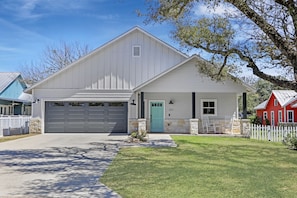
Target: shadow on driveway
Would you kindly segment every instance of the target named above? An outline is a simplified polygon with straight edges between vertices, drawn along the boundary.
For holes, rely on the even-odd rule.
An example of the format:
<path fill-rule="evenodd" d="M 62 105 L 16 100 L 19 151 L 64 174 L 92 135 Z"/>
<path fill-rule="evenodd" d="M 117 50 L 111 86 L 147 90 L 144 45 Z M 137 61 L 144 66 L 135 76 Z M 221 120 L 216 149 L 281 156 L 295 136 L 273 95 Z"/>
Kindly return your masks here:
<path fill-rule="evenodd" d="M 118 144 L 108 144 L 95 142 L 89 144 L 89 147 L 52 147 L 44 149 L 9 150 L 0 150 L 0 197 L 11 197 L 15 196 L 34 197 L 121 197 L 98 181 L 119 150 Z"/>

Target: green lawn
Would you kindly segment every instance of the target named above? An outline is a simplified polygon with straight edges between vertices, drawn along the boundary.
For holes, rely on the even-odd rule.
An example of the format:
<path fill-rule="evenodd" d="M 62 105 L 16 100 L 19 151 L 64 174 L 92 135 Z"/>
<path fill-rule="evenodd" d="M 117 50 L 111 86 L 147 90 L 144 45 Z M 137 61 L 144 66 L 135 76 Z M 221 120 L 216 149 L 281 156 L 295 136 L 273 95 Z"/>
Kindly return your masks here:
<path fill-rule="evenodd" d="M 117 192 L 124 197 L 132 198 L 159 197 L 173 198 L 190 197 L 263 197 L 297 197 L 297 151 L 289 150 L 284 146 L 278 143 L 262 142 L 239 138 L 208 137 L 190 136 L 172 136 L 178 146 L 177 148 L 129 148 L 121 149 L 119 153 L 100 181 Z"/>

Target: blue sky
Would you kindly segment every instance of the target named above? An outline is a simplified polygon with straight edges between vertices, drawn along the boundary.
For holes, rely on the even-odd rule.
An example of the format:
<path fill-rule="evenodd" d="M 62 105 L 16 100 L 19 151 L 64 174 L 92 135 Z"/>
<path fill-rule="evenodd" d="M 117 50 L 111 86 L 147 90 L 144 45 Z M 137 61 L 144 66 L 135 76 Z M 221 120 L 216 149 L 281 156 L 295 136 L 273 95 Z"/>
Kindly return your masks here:
<path fill-rule="evenodd" d="M 78 42 L 82 44 L 86 44 L 93 50 L 137 25 L 166 42 L 178 48 L 178 44 L 170 37 L 170 26 L 165 24 L 151 24 L 147 25 L 143 24 L 144 18 L 137 16 L 136 10 L 146 11 L 146 7 L 145 0 L 0 0 L 0 72 L 12 72 L 19 71 L 21 66 L 28 65 L 33 61 L 38 61 L 42 53 L 46 46 L 59 44 L 61 42 L 65 42 L 69 43 Z"/>

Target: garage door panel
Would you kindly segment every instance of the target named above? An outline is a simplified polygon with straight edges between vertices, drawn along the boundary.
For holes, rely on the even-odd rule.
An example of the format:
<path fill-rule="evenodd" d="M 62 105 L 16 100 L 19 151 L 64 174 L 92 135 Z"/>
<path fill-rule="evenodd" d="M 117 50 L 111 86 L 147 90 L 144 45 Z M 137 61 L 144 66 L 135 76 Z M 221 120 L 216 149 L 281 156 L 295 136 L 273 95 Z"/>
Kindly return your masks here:
<path fill-rule="evenodd" d="M 127 132 L 127 102 L 65 102 L 46 102 L 45 129 L 46 132 Z"/>

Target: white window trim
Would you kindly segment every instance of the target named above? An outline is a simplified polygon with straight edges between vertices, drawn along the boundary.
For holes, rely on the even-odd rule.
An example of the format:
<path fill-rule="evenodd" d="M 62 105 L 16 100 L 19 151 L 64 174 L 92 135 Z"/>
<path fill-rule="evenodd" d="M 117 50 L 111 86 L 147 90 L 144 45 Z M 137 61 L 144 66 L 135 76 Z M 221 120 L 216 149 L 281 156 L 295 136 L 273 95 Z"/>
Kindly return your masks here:
<path fill-rule="evenodd" d="M 274 99 L 274 106 L 278 106 L 278 102 L 277 99 Z"/>
<path fill-rule="evenodd" d="M 278 112 L 278 123 L 283 122 L 282 113 L 282 111 L 280 109 Z"/>
<path fill-rule="evenodd" d="M 272 111 L 270 112 L 271 116 L 271 120 L 270 118 L 271 122 L 271 125 L 274 126 L 275 124 L 275 115 L 274 111 Z"/>
<path fill-rule="evenodd" d="M 201 106 L 200 104 L 201 110 L 201 116 L 217 116 L 217 99 L 201 99 Z M 214 102 L 214 106 L 215 114 L 204 114 L 203 111 L 204 107 L 203 109 L 203 102 Z"/>
<path fill-rule="evenodd" d="M 268 118 L 268 114 L 267 111 L 264 111 L 263 114 L 263 120 L 266 120 Z"/>
<path fill-rule="evenodd" d="M 294 121 L 294 111 L 292 110 L 288 110 L 287 113 L 287 122 L 289 122 L 289 113 L 292 113 L 292 124 Z"/>
<path fill-rule="evenodd" d="M 141 57 L 141 45 L 133 45 L 132 48 L 132 57 Z M 135 47 L 139 47 L 139 55 L 135 55 L 134 52 Z"/>

